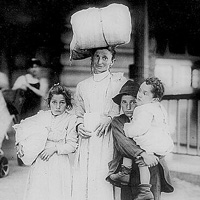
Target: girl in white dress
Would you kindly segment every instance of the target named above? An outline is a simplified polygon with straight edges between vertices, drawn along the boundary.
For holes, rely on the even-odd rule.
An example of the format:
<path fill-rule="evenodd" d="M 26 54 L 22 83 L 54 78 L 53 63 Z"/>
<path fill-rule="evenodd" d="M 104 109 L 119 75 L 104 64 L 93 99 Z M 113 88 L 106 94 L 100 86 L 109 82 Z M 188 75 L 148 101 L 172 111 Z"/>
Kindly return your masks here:
<path fill-rule="evenodd" d="M 101 48 L 95 49 L 92 55 L 92 62 L 91 66 L 92 76 L 89 78 L 79 83 L 76 90 L 76 113 L 78 118 L 77 121 L 77 129 L 79 136 L 79 146 L 75 157 L 75 161 L 73 181 L 73 187 L 72 194 L 73 200 L 114 200 L 114 189 L 112 185 L 105 180 L 108 172 L 108 162 L 113 158 L 113 144 L 112 137 L 109 126 L 113 117 L 119 113 L 119 109 L 117 105 L 115 105 L 112 99 L 119 91 L 121 87 L 126 81 L 126 79 L 122 73 L 111 73 L 110 69 L 114 62 L 114 56 L 115 52 L 113 48 L 107 47 L 109 48 Z"/>
<path fill-rule="evenodd" d="M 32 165 L 28 176 L 28 180 L 24 198 L 24 200 L 71 200 L 71 167 L 69 158 L 69 154 L 75 151 L 77 147 L 77 135 L 75 130 L 76 116 L 68 112 L 72 107 L 70 92 L 63 86 L 57 84 L 50 89 L 47 101 L 50 108 L 48 111 L 41 111 L 37 114 L 29 118 L 22 120 L 20 124 L 14 126 L 16 133 L 16 142 L 18 145 L 18 154 L 24 162 Z"/>

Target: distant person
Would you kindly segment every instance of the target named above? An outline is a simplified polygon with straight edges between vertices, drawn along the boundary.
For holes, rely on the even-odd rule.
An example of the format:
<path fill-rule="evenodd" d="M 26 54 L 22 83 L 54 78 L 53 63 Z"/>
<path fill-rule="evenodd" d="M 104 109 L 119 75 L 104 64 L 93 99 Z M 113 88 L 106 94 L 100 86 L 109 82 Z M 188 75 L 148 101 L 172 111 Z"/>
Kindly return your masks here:
<path fill-rule="evenodd" d="M 25 192 L 24 200 L 71 200 L 71 166 L 69 156 L 69 154 L 75 151 L 77 147 L 77 134 L 75 128 L 77 116 L 69 112 L 72 108 L 71 96 L 71 92 L 64 86 L 57 84 L 50 89 L 47 100 L 50 110 L 37 112 L 37 114 L 33 116 L 21 121 L 20 124 L 14 125 L 16 132 L 17 155 L 27 164 L 31 166 L 28 177 L 27 186 Z"/>
<path fill-rule="evenodd" d="M 5 73 L 1 72 L 0 73 L 0 90 L 3 90 L 1 91 L 9 89 L 9 82 L 8 77 Z"/>
<path fill-rule="evenodd" d="M 14 84 L 12 89 L 14 90 L 18 89 L 22 89 L 25 91 L 24 94 L 25 101 L 23 103 L 20 114 L 20 118 L 22 119 L 26 119 L 24 118 L 29 117 L 37 113 L 41 108 L 42 97 L 44 99 L 46 95 L 49 87 L 48 80 L 47 78 L 42 76 L 42 65 L 40 60 L 33 58 L 32 58 L 28 64 L 28 69 L 27 71 L 28 73 L 17 78 L 17 79 Z"/>

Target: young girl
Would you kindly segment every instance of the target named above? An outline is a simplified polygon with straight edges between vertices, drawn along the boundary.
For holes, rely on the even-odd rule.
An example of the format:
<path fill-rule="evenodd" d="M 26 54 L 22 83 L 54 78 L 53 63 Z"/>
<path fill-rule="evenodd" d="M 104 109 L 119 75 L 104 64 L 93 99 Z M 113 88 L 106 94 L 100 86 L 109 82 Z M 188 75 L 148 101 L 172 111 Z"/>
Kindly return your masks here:
<path fill-rule="evenodd" d="M 154 154 L 158 156 L 164 156 L 168 153 L 172 151 L 173 147 L 173 142 L 170 136 L 168 124 L 167 113 L 165 109 L 160 102 L 163 96 L 164 92 L 164 87 L 161 81 L 155 77 L 147 78 L 141 85 L 139 90 L 137 94 L 137 106 L 134 111 L 131 122 L 124 124 L 124 131 L 126 136 L 133 139 L 140 148 L 146 151 L 147 154 Z M 139 192 L 138 196 L 134 200 L 147 199 L 154 199 L 153 195 L 150 190 L 150 173 L 148 167 L 152 166 L 141 165 L 139 164 L 140 179 Z M 132 160 L 124 157 L 123 160 L 123 168 L 124 166 L 123 172 L 119 172 L 110 176 L 111 179 L 115 181 L 119 181 L 125 178 L 130 171 L 132 163 Z"/>
<path fill-rule="evenodd" d="M 71 168 L 68 154 L 69 154 L 75 151 L 77 147 L 77 135 L 75 130 L 76 116 L 68 112 L 72 107 L 70 92 L 63 86 L 57 84 L 50 89 L 47 100 L 50 110 L 46 111 L 41 111 L 37 114 L 29 118 L 22 120 L 20 124 L 14 126 L 16 133 L 16 142 L 20 148 L 18 150 L 18 154 L 26 165 L 31 164 L 31 168 L 28 177 L 27 187 L 25 193 L 24 200 L 70 200 L 71 196 Z"/>

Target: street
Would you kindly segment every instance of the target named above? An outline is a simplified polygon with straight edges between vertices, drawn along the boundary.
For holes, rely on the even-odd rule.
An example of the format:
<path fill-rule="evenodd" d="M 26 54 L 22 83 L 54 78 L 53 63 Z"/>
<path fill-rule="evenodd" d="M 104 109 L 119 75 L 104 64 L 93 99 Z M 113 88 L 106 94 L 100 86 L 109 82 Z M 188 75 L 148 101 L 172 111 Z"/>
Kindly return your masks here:
<path fill-rule="evenodd" d="M 14 135 L 12 131 L 11 133 L 9 133 L 10 138 L 8 141 L 4 141 L 3 148 L 5 155 L 9 160 L 9 164 L 10 170 L 8 176 L 0 179 L 0 199 L 5 200 L 22 200 L 23 198 L 23 194 L 26 184 L 27 174 L 29 170 L 29 167 L 25 166 L 18 166 L 16 158 L 16 155 L 14 147 Z M 200 198 L 200 187 L 192 184 L 191 183 L 174 178 L 174 180 L 173 178 L 175 190 L 174 192 L 169 194 L 165 193 L 162 193 L 162 200 L 199 200 Z"/>

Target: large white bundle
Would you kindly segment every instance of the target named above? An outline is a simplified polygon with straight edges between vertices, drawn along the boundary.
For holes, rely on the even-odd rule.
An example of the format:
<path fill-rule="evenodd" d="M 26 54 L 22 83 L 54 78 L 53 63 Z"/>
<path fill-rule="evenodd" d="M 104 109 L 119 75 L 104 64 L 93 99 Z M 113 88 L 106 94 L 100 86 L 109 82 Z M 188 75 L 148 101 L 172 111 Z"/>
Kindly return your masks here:
<path fill-rule="evenodd" d="M 42 151 L 44 150 L 46 144 L 48 133 L 48 129 L 47 129 L 49 121 L 51 119 L 47 112 L 41 110 L 38 114 L 21 121 L 20 124 L 15 124 L 13 127 L 16 132 L 16 144 L 18 144 L 18 143 L 23 146 L 23 150 L 24 156 L 22 157 L 21 158 L 24 164 L 27 165 L 31 165 Z"/>
<path fill-rule="evenodd" d="M 19 142 L 23 147 L 22 146 L 23 152 L 23 157 L 21 157 L 21 159 L 25 165 L 30 165 L 35 161 L 38 156 L 44 149 L 46 144 L 47 138 L 47 133 L 40 129 L 41 133 L 37 133 L 37 130 L 34 135 L 33 133 Z M 26 128 L 22 127 L 17 128 L 15 127 L 16 132 L 18 135 L 21 134 L 25 135 L 28 132 L 26 131 L 31 129 L 27 127 Z"/>
<path fill-rule="evenodd" d="M 79 11 L 72 15 L 71 20 L 73 35 L 72 41 L 70 47 L 72 54 L 72 59 L 81 59 L 89 56 L 88 49 L 110 46 L 115 46 L 128 43 L 130 41 L 131 29 L 132 29 L 131 22 L 131 18 L 129 10 L 127 6 L 120 4 L 112 4 L 108 6 L 103 8 L 90 8 Z M 86 54 L 77 58 L 76 53 Z"/>

